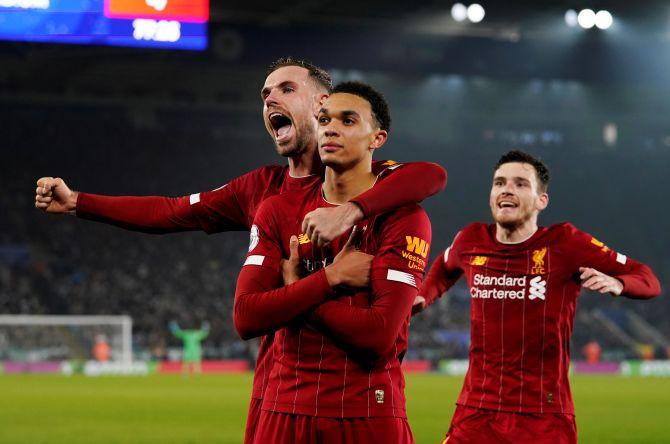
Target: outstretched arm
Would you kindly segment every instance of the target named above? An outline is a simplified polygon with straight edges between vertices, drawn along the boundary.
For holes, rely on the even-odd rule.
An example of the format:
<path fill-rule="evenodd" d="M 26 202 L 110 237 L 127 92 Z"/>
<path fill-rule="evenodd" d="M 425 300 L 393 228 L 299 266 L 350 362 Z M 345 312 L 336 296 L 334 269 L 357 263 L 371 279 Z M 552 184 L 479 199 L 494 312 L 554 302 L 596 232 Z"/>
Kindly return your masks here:
<path fill-rule="evenodd" d="M 587 233 L 583 232 L 568 223 L 566 227 L 573 253 L 573 257 L 583 287 L 603 294 L 608 293 L 616 296 L 620 295 L 633 299 L 649 299 L 660 295 L 660 283 L 651 268 L 644 264 L 629 258 L 624 254 L 614 251 Z"/>
<path fill-rule="evenodd" d="M 180 197 L 146 196 L 108 196 L 72 191 L 61 178 L 46 177 L 40 178 L 37 183 L 35 202 L 37 208 L 51 214 L 74 214 L 81 218 L 106 223 L 130 230 L 158 234 L 183 231 L 203 230 L 209 233 L 225 231 L 239 231 L 248 229 L 250 207 L 255 207 L 259 196 L 253 193 L 249 194 L 244 190 L 253 189 L 250 185 L 261 180 L 264 176 L 261 168 L 234 180 L 225 186 L 216 190 Z"/>
<path fill-rule="evenodd" d="M 380 173 L 380 178 L 374 187 L 343 205 L 331 208 L 319 208 L 307 214 L 303 221 L 302 230 L 311 240 L 317 246 L 325 245 L 341 235 L 358 222 L 366 218 L 385 213 L 397 208 L 412 204 L 418 203 L 442 190 L 446 186 L 447 174 L 442 167 L 434 163 L 426 162 L 416 162 L 405 164 L 392 164 Z"/>

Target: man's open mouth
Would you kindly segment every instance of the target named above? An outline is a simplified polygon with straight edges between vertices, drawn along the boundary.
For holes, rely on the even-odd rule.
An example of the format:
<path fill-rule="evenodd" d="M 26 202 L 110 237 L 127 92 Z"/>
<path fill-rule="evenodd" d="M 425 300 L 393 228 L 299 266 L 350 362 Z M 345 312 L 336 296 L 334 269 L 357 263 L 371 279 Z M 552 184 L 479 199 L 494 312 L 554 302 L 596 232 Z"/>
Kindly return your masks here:
<path fill-rule="evenodd" d="M 511 201 L 507 201 L 506 200 L 498 202 L 498 207 L 501 208 L 515 208 L 519 205 Z"/>
<path fill-rule="evenodd" d="M 275 133 L 277 140 L 285 139 L 288 136 L 293 125 L 291 119 L 283 114 L 279 112 L 273 112 L 269 114 L 269 122 Z"/>

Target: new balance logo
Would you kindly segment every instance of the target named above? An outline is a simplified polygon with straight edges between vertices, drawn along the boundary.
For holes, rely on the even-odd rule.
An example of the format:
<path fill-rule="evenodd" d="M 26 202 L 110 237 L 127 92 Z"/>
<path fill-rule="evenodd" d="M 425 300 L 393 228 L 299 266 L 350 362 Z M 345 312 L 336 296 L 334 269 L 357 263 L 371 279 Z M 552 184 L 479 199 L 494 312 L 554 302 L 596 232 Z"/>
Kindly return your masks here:
<path fill-rule="evenodd" d="M 311 242 L 310 238 L 305 234 L 303 234 L 301 233 L 298 237 L 299 244 L 306 244 Z"/>
<path fill-rule="evenodd" d="M 530 280 L 529 297 L 528 299 L 531 300 L 538 299 L 545 300 L 546 286 L 546 281 L 542 280 L 542 276 L 537 276 Z"/>

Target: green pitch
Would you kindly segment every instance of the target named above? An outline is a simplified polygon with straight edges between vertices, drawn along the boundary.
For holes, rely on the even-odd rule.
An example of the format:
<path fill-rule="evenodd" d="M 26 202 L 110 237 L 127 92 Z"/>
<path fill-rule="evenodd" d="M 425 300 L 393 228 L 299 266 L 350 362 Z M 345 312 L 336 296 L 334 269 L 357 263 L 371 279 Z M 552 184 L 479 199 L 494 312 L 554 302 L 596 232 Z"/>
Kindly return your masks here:
<path fill-rule="evenodd" d="M 208 375 L 187 379 L 177 376 L 158 375 L 147 377 L 104 377 L 98 378 L 26 375 L 22 376 L 0 375 L 0 443 L 22 444 L 169 443 L 241 443 L 251 381 L 250 375 Z M 581 377 L 572 378 L 573 391 L 576 404 L 580 443 L 670 443 L 670 379 L 601 377 Z M 409 418 L 417 443 L 439 443 L 449 424 L 462 378 L 433 375 L 412 375 L 407 378 L 407 391 Z"/>

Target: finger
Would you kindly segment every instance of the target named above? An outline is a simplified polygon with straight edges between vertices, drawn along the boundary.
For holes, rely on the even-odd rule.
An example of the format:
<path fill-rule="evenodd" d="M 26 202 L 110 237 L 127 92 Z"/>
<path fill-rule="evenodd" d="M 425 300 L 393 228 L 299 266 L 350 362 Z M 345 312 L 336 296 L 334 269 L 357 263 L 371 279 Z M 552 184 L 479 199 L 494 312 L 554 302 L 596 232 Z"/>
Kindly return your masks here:
<path fill-rule="evenodd" d="M 422 311 L 425 307 L 425 299 L 423 296 L 417 295 L 414 301 L 412 308 L 412 314 L 416 314 Z"/>
<path fill-rule="evenodd" d="M 306 214 L 303 220 L 301 228 L 303 233 L 306 234 L 308 234 L 310 222 L 310 216 L 312 212 Z"/>
<path fill-rule="evenodd" d="M 52 178 L 54 177 L 43 177 L 39 179 L 38 179 L 36 184 L 39 188 L 39 186 L 44 186 L 44 183 L 47 183 L 54 179 Z"/>
<path fill-rule="evenodd" d="M 589 268 L 580 268 L 580 271 L 582 271 L 582 274 L 580 275 L 580 279 L 584 280 L 590 278 L 590 277 L 598 275 L 598 273 L 595 269 Z"/>
<path fill-rule="evenodd" d="M 48 197 L 36 196 L 36 201 L 42 203 L 50 203 L 53 199 L 52 197 Z"/>
<path fill-rule="evenodd" d="M 587 288 L 592 289 L 592 287 L 601 281 L 600 277 L 598 276 L 594 276 L 586 280 L 582 283 L 582 286 Z"/>
<path fill-rule="evenodd" d="M 600 291 L 604 289 L 606 289 L 611 286 L 610 285 L 609 283 L 604 281 L 600 281 L 593 285 L 589 288 L 592 291 Z"/>
<path fill-rule="evenodd" d="M 362 231 L 356 224 L 352 229 L 351 233 L 343 249 L 355 249 L 359 246 L 362 236 Z"/>
<path fill-rule="evenodd" d="M 299 245 L 297 236 L 293 235 L 290 239 L 289 246 L 289 250 L 290 254 L 289 259 L 295 261 L 299 259 L 299 255 L 298 248 Z"/>

